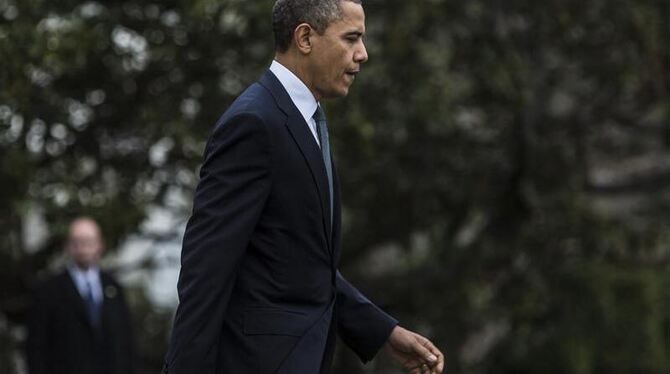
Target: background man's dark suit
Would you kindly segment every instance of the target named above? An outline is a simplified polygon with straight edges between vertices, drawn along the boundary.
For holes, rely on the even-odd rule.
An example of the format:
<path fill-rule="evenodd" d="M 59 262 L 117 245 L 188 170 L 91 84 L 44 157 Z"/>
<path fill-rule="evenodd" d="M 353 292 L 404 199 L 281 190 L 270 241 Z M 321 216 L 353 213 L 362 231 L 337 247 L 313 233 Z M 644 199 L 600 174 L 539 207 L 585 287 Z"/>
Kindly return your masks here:
<path fill-rule="evenodd" d="M 397 322 L 373 305 L 343 278 L 337 270 L 340 253 L 340 200 L 338 180 L 334 172 L 334 209 L 332 226 L 328 181 L 321 151 L 302 116 L 277 78 L 269 71 L 239 97 L 219 120 L 205 150 L 205 158 L 194 200 L 193 214 L 186 229 L 182 253 L 182 268 L 178 285 L 180 300 L 164 372 L 184 374 L 199 373 L 317 373 L 329 367 L 335 340 L 335 330 L 363 361 L 370 360 L 384 343 Z"/>
<path fill-rule="evenodd" d="M 92 326 L 87 314 L 84 302 L 68 272 L 64 271 L 40 283 L 36 290 L 34 303 L 30 317 L 27 347 L 27 355 L 30 374 L 133 374 L 132 356 L 134 347 L 131 333 L 130 316 L 120 286 L 111 276 L 103 272 L 100 273 L 104 298 L 101 309 L 101 326 L 98 330 Z"/>

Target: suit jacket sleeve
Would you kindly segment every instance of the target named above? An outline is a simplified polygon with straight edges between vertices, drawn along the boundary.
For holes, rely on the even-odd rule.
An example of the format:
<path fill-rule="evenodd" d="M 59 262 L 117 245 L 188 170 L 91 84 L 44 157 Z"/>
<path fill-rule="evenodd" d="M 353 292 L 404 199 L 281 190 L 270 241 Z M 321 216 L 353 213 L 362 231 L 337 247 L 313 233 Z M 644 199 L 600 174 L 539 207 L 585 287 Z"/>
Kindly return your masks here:
<path fill-rule="evenodd" d="M 363 363 L 367 362 L 372 359 L 387 340 L 398 321 L 381 310 L 364 296 L 337 271 L 337 317 L 338 331 L 342 339 L 359 357 Z"/>
<path fill-rule="evenodd" d="M 187 225 L 182 247 L 181 270 L 178 282 L 179 305 L 176 313 L 166 366 L 168 373 L 201 374 L 214 373 L 218 342 L 225 314 L 236 277 L 236 269 L 247 247 L 254 228 L 258 221 L 271 187 L 270 142 L 266 127 L 261 118 L 251 113 L 241 113 L 224 120 L 218 124 L 207 145 L 199 183 L 196 189 L 192 215 Z"/>

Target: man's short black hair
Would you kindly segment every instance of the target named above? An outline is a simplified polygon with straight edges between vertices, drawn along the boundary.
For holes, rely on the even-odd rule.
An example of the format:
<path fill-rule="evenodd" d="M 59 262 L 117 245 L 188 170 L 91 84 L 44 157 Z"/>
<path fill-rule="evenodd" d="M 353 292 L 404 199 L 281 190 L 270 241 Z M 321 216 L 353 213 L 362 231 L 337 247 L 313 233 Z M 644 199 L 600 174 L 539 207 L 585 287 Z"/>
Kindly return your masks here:
<path fill-rule="evenodd" d="M 331 22 L 339 19 L 342 15 L 341 2 L 346 1 L 350 1 L 358 4 L 362 4 L 362 0 L 277 0 L 274 5 L 272 13 L 272 23 L 275 40 L 275 49 L 279 52 L 285 52 L 290 45 L 295 30 L 298 25 L 302 23 L 306 23 L 313 27 L 319 34 L 323 33 Z"/>

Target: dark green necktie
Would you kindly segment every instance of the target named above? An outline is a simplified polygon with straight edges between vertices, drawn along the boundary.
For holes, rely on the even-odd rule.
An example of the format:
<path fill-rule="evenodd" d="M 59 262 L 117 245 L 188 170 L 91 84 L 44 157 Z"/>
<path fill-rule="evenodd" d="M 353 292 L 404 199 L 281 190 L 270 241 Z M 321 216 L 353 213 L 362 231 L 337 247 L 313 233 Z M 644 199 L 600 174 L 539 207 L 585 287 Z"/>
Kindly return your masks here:
<path fill-rule="evenodd" d="M 319 104 L 313 117 L 317 125 L 317 132 L 319 139 L 322 154 L 327 174 L 329 188 L 330 206 L 330 217 L 331 227 L 332 229 L 333 215 L 333 188 L 332 167 L 328 131 L 325 113 Z"/>

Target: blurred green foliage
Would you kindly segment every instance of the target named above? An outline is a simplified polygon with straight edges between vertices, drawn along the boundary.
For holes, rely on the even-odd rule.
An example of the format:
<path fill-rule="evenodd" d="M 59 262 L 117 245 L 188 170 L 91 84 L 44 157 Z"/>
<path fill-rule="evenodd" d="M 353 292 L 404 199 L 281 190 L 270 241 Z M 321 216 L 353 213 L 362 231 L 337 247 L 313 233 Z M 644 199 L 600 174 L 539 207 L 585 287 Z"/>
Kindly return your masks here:
<path fill-rule="evenodd" d="M 406 325 L 432 337 L 446 352 L 448 373 L 664 373 L 670 371 L 669 277 L 670 105 L 670 3 L 661 1 L 525 1 L 367 0 L 367 43 L 370 58 L 348 98 L 326 104 L 345 202 L 343 272 Z M 101 220 L 112 250 L 144 220 L 149 206 L 163 203 L 172 190 L 191 196 L 203 146 L 212 125 L 238 93 L 266 69 L 272 57 L 271 1 L 205 0 L 147 2 L 135 0 L 101 2 L 0 0 L 0 324 L 0 372 L 13 373 L 32 280 L 55 260 L 66 221 L 75 214 L 88 213 Z M 139 290 L 130 294 L 138 324 L 142 362 L 148 373 L 159 370 L 170 314 L 152 308 Z M 49 238 L 36 249 L 25 248 L 26 216 L 38 206 L 49 227 Z M 336 360 L 336 373 L 364 373 L 348 350 L 340 349 Z M 395 373 L 385 360 L 375 360 L 365 372 Z"/>

